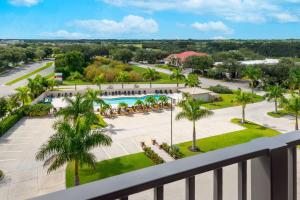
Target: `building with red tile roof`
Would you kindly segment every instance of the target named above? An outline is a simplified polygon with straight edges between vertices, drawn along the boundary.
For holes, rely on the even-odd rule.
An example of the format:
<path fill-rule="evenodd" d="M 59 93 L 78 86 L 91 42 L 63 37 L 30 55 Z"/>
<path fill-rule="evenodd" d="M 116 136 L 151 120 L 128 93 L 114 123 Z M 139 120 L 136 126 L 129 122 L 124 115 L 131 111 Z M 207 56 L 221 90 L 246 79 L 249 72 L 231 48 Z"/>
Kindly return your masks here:
<path fill-rule="evenodd" d="M 185 51 L 187 52 L 183 52 L 178 54 L 172 54 L 168 56 L 165 60 L 165 64 L 166 64 L 179 67 L 180 66 L 182 66 L 185 61 L 186 61 L 188 57 L 195 56 L 208 56 L 208 54 L 204 53 L 197 52 L 191 51 Z"/>

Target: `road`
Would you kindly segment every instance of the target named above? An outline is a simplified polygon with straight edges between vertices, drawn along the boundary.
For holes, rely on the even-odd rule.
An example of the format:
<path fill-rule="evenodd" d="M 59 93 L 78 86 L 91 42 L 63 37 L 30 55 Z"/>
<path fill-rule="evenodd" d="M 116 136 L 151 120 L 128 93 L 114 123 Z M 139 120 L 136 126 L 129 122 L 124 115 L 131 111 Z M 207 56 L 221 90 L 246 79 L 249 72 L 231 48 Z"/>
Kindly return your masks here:
<path fill-rule="evenodd" d="M 45 60 L 45 61 L 33 63 L 33 64 L 26 65 L 19 67 L 17 67 L 9 71 L 0 74 L 0 97 L 6 96 L 15 93 L 15 88 L 26 85 L 27 84 L 27 80 L 23 80 L 16 83 L 10 86 L 5 85 L 5 83 L 7 83 L 18 78 L 34 71 L 42 67 L 48 62 L 50 62 L 49 60 Z M 54 65 L 51 67 L 39 72 L 31 77 L 31 78 L 37 75 L 38 74 L 42 74 L 40 75 L 45 76 L 53 72 L 54 72 Z"/>
<path fill-rule="evenodd" d="M 209 88 L 207 87 L 214 86 L 220 84 L 228 87 L 231 89 L 236 90 L 240 88 L 240 89 L 248 91 L 252 91 L 251 90 L 249 87 L 249 82 L 247 81 L 235 81 L 231 82 L 220 80 L 212 79 L 203 77 L 199 77 L 199 81 L 200 80 L 202 84 L 200 85 L 204 88 Z M 149 68 L 154 69 L 159 72 L 171 75 L 172 73 L 170 70 L 166 69 L 162 69 L 149 64 L 142 64 L 134 62 L 130 63 L 132 64 L 146 69 Z M 183 73 L 186 77 L 192 70 L 190 69 L 184 69 Z M 260 91 L 255 91 L 258 92 Z"/>

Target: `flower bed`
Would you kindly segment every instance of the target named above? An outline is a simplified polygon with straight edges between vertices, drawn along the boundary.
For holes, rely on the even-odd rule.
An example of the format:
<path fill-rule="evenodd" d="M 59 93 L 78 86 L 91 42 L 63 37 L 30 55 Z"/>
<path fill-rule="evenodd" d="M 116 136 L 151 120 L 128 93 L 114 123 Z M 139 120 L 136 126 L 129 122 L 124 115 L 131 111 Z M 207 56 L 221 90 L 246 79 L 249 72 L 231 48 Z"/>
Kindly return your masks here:
<path fill-rule="evenodd" d="M 155 164 L 160 164 L 165 162 L 162 158 L 149 147 L 148 147 L 144 144 L 142 144 L 142 147 L 146 156 L 150 158 Z"/>
<path fill-rule="evenodd" d="M 178 159 L 183 158 L 184 156 L 183 154 L 177 146 L 174 146 L 172 147 L 166 143 L 163 143 L 160 147 L 167 153 L 172 157 L 177 160 Z"/>

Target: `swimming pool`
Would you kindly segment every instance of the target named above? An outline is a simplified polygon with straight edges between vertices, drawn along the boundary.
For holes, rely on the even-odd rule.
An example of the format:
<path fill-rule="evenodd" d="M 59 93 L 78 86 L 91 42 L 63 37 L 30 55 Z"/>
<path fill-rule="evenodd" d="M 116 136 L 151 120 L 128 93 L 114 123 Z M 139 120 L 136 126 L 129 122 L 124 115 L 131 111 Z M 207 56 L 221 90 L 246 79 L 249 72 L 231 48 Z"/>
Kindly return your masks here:
<path fill-rule="evenodd" d="M 128 106 L 133 106 L 136 102 L 138 100 L 146 101 L 144 100 L 148 97 L 147 96 L 143 96 L 141 97 L 128 97 L 112 98 L 103 98 L 104 102 L 110 105 L 115 106 L 120 105 L 118 104 L 122 102 L 128 104 Z M 160 99 L 158 98 L 161 96 L 163 95 L 148 95 L 148 96 L 152 96 L 156 99 Z"/>

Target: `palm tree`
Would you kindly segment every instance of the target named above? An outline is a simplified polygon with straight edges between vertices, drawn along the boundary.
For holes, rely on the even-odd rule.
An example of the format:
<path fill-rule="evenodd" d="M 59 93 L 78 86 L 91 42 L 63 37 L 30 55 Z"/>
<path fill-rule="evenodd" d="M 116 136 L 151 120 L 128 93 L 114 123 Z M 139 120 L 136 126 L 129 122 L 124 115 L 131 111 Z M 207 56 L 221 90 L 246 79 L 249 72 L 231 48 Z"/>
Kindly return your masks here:
<path fill-rule="evenodd" d="M 191 88 L 194 87 L 200 87 L 201 81 L 199 79 L 197 74 L 190 73 L 186 79 L 185 80 L 185 85 Z"/>
<path fill-rule="evenodd" d="M 186 119 L 192 122 L 193 124 L 193 137 L 192 146 L 190 150 L 192 151 L 196 151 L 200 150 L 196 147 L 196 121 L 209 116 L 213 114 L 213 112 L 203 108 L 201 106 L 203 102 L 201 100 L 197 100 L 192 98 L 188 98 L 187 100 L 183 102 L 181 107 L 182 109 L 183 110 L 176 115 L 176 120 Z"/>
<path fill-rule="evenodd" d="M 152 81 L 156 80 L 160 77 L 159 72 L 158 73 L 155 69 L 147 68 L 146 72 L 143 74 L 144 79 L 150 82 L 150 88 L 152 88 Z"/>
<path fill-rule="evenodd" d="M 295 130 L 297 130 L 299 129 L 298 124 L 298 118 L 300 111 L 300 96 L 295 94 L 292 94 L 291 98 L 288 99 L 282 98 L 282 104 L 284 109 L 290 113 L 294 114 L 295 118 Z"/>
<path fill-rule="evenodd" d="M 21 104 L 24 105 L 30 101 L 30 92 L 28 87 L 20 87 L 14 90 L 18 91 L 17 92 L 17 95 L 16 93 L 18 100 L 19 100 L 23 103 Z"/>
<path fill-rule="evenodd" d="M 122 110 L 126 111 L 128 107 L 128 104 L 124 102 L 120 102 L 118 105 L 119 110 L 120 109 L 124 109 Z"/>
<path fill-rule="evenodd" d="M 167 104 L 169 99 L 168 97 L 163 95 L 164 96 L 160 96 L 158 100 L 160 102 L 161 106 L 163 106 Z"/>
<path fill-rule="evenodd" d="M 80 94 L 77 94 L 74 99 L 67 97 L 64 100 L 67 102 L 68 106 L 67 106 L 64 108 L 63 108 L 56 113 L 57 116 L 62 116 L 66 119 L 69 119 L 75 124 L 78 118 L 85 115 L 91 117 L 89 118 L 93 118 L 97 123 L 98 119 L 96 115 L 93 111 L 93 109 L 91 106 L 91 102 L 88 100 L 87 100 L 85 96 Z"/>
<path fill-rule="evenodd" d="M 147 96 L 145 99 L 145 103 L 149 106 L 153 107 L 157 102 L 156 98 L 153 96 Z"/>
<path fill-rule="evenodd" d="M 100 108 L 106 104 L 104 100 L 100 98 L 99 97 L 100 93 L 101 95 L 101 91 L 92 89 L 90 88 L 89 87 L 84 95 L 85 98 L 89 103 L 92 111 L 94 107 L 94 103 L 96 103 L 100 105 Z"/>
<path fill-rule="evenodd" d="M 177 89 L 179 86 L 179 81 L 184 79 L 186 77 L 182 74 L 182 70 L 181 68 L 177 68 L 177 70 L 176 68 L 170 76 L 171 81 L 172 80 L 175 79 L 177 82 Z"/>
<path fill-rule="evenodd" d="M 101 90 L 101 84 L 105 82 L 105 79 L 104 74 L 102 74 L 98 75 L 98 76 L 94 78 L 93 82 L 99 87 L 99 90 Z"/>
<path fill-rule="evenodd" d="M 69 162 L 74 164 L 75 186 L 80 185 L 79 170 L 79 165 L 86 164 L 95 168 L 96 163 L 96 159 L 95 155 L 90 152 L 93 148 L 103 145 L 107 146 L 111 145 L 112 139 L 108 136 L 99 131 L 91 130 L 91 120 L 85 116 L 80 116 L 74 125 L 64 120 L 58 122 L 54 124 L 54 128 L 56 132 L 46 143 L 42 145 L 36 155 L 36 160 L 45 161 L 44 166 L 50 165 L 48 169 L 48 173 L 54 171 L 65 164 Z"/>
<path fill-rule="evenodd" d="M 39 95 L 44 91 L 44 82 L 41 76 L 42 75 L 37 75 L 36 77 L 32 79 L 30 77 L 28 80 L 28 87 L 33 98 L 35 98 Z"/>
<path fill-rule="evenodd" d="M 20 106 L 20 102 L 18 98 L 18 95 L 16 94 L 12 95 L 8 98 L 8 109 L 9 113 L 11 113 Z"/>
<path fill-rule="evenodd" d="M 52 77 L 51 79 L 47 79 L 47 85 L 52 91 L 56 85 L 57 87 L 57 83 Z"/>
<path fill-rule="evenodd" d="M 117 82 L 121 82 L 122 84 L 122 90 L 124 87 L 124 82 L 130 81 L 129 80 L 130 78 L 128 73 L 126 72 L 120 72 L 117 77 L 116 80 Z"/>
<path fill-rule="evenodd" d="M 268 101 L 270 101 L 274 99 L 275 107 L 275 113 L 279 112 L 278 111 L 278 99 L 282 98 L 284 97 L 284 93 L 285 91 L 281 86 L 277 84 L 277 85 L 269 87 L 267 92 L 266 95 Z"/>
<path fill-rule="evenodd" d="M 238 90 L 236 93 L 234 101 L 242 106 L 242 123 L 245 123 L 245 111 L 246 105 L 252 102 L 253 102 L 253 94 L 248 92 L 243 92 L 242 90 Z"/>
<path fill-rule="evenodd" d="M 260 68 L 251 66 L 248 66 L 245 71 L 245 75 L 251 80 L 250 85 L 252 93 L 254 93 L 254 89 L 256 86 L 258 81 L 262 76 L 262 72 Z"/>
<path fill-rule="evenodd" d="M 134 105 L 140 108 L 143 108 L 144 104 L 144 102 L 142 100 L 138 99 L 135 103 Z"/>

